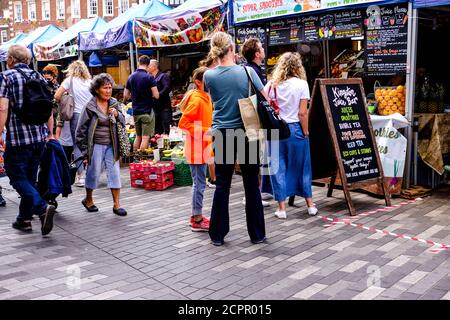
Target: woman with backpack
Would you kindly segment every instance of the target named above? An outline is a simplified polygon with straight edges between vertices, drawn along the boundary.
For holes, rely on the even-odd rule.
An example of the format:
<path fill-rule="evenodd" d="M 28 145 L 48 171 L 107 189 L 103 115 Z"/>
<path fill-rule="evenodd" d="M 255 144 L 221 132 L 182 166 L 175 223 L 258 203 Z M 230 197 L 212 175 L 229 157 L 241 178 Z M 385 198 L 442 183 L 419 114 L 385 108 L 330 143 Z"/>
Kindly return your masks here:
<path fill-rule="evenodd" d="M 90 91 L 91 76 L 87 67 L 83 61 L 78 60 L 71 63 L 66 71 L 67 73 L 66 79 L 63 81 L 60 87 L 55 94 L 55 100 L 60 103 L 63 94 L 69 94 L 73 96 L 74 103 L 73 114 L 70 119 L 61 119 L 61 113 L 59 116 L 59 120 L 57 126 L 62 129 L 57 130 L 56 138 L 59 139 L 64 127 L 69 123 L 70 125 L 70 133 L 73 141 L 75 141 L 75 133 L 82 110 L 89 102 L 92 98 L 92 95 Z M 80 187 L 84 187 L 85 179 L 84 168 L 80 164 L 77 177 L 75 184 Z M 74 159 L 79 158 L 81 154 L 79 149 L 74 144 L 74 153 L 73 155 Z M 68 114 L 72 112 L 64 112 Z"/>

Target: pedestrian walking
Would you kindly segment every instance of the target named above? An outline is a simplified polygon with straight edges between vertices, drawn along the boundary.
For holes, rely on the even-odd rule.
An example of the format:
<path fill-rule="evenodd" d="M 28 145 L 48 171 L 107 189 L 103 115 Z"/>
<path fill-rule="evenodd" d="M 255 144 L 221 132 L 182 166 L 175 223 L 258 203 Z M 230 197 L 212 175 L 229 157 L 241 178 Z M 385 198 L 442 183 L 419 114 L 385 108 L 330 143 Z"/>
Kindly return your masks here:
<path fill-rule="evenodd" d="M 55 65 L 51 64 L 49 64 L 43 68 L 42 73 L 43 76 L 45 80 L 46 80 L 51 92 L 51 93 L 53 97 L 60 86 L 58 82 L 58 77 L 59 73 L 58 69 Z M 58 105 L 54 99 L 53 113 L 54 123 L 56 123 L 58 107 Z M 57 126 L 54 126 L 54 130 L 53 134 L 57 133 L 55 131 Z"/>
<path fill-rule="evenodd" d="M 204 91 L 204 84 L 203 77 L 208 68 L 204 67 L 200 67 L 194 71 L 193 78 L 196 88 L 191 94 L 184 109 L 183 114 L 179 122 L 179 128 L 186 130 L 186 136 L 185 155 L 190 167 L 193 182 L 192 189 L 192 215 L 190 221 L 191 231 L 208 231 L 210 220 L 202 215 L 203 205 L 203 196 L 206 185 L 206 173 L 207 165 L 211 160 L 212 149 L 210 136 L 205 136 L 206 132 L 211 129 L 212 121 L 212 106 L 211 99 L 208 94 Z"/>
<path fill-rule="evenodd" d="M 155 126 L 154 99 L 159 99 L 159 94 L 156 82 L 153 76 L 147 72 L 150 62 L 150 58 L 144 55 L 139 58 L 139 65 L 136 71 L 129 77 L 124 90 L 124 100 L 126 101 L 131 98 L 134 121 L 136 132 L 136 137 L 133 148 L 135 150 L 143 150 L 148 148 L 150 137 L 154 136 L 155 132 Z"/>
<path fill-rule="evenodd" d="M 33 215 L 38 215 L 40 219 L 42 236 L 50 233 L 53 227 L 53 219 L 55 212 L 55 207 L 46 203 L 36 188 L 36 180 L 41 156 L 47 139 L 53 139 L 53 118 L 49 112 L 48 123 L 36 124 L 25 124 L 22 111 L 31 109 L 32 104 L 27 98 L 26 83 L 32 79 L 40 80 L 40 86 L 46 85 L 43 77 L 28 67 L 31 60 L 31 53 L 26 47 L 19 45 L 13 45 L 8 49 L 6 61 L 8 70 L 0 74 L 0 128 L 6 127 L 6 147 L 4 157 L 6 172 L 12 186 L 21 197 L 19 208 L 19 213 L 12 227 L 25 232 L 32 232 L 31 220 Z M 48 91 L 48 103 L 51 104 L 51 96 Z M 3 145 L 3 137 L 0 137 L 0 144 Z"/>
<path fill-rule="evenodd" d="M 170 134 L 170 126 L 172 122 L 172 111 L 170 94 L 171 90 L 171 83 L 170 78 L 168 74 L 160 71 L 159 62 L 156 60 L 151 60 L 149 66 L 149 72 L 155 79 L 159 93 L 159 99 L 157 99 L 154 107 L 155 117 L 155 134 Z"/>
<path fill-rule="evenodd" d="M 71 119 L 65 119 L 58 121 L 57 126 L 63 128 L 66 124 L 66 121 L 70 121 L 70 130 L 72 141 L 75 141 L 76 131 L 80 116 L 84 108 L 92 98 L 92 95 L 90 91 L 91 76 L 87 67 L 83 61 L 78 60 L 71 63 L 68 68 L 66 77 L 57 91 L 55 95 L 55 100 L 59 102 L 63 94 L 72 92 L 74 100 L 74 109 Z M 85 168 L 77 162 L 78 170 L 75 185 L 79 187 L 83 187 L 85 183 Z M 73 158 L 77 159 L 82 155 L 79 149 L 75 144 L 74 146 Z M 55 137 L 60 138 L 60 134 L 64 133 L 62 129 L 57 131 L 60 133 Z"/>
<path fill-rule="evenodd" d="M 214 106 L 212 129 L 213 127 L 216 176 L 216 187 L 212 207 L 209 234 L 213 244 L 219 246 L 224 244 L 224 239 L 229 231 L 229 202 L 230 190 L 236 159 L 239 159 L 243 178 L 246 199 L 247 199 L 245 208 L 248 233 L 253 243 L 260 243 L 266 240 L 264 216 L 258 179 L 259 163 L 258 141 L 249 142 L 244 131 L 244 126 L 239 109 L 238 100 L 249 96 L 249 81 L 244 67 L 235 64 L 235 46 L 230 35 L 223 32 L 217 32 L 211 40 L 211 55 L 219 60 L 219 64 L 216 68 L 206 71 L 204 76 L 205 90 L 209 92 Z M 264 95 L 263 86 L 254 70 L 250 69 L 249 71 L 257 89 Z"/>
<path fill-rule="evenodd" d="M 275 213 L 276 218 L 287 219 L 285 201 L 287 197 L 300 196 L 305 198 L 309 215 L 316 215 L 318 211 L 312 199 L 312 175 L 310 155 L 308 120 L 308 111 L 307 107 L 310 94 L 305 71 L 299 54 L 288 52 L 281 56 L 274 70 L 272 80 L 265 86 L 265 90 L 271 99 L 278 103 L 280 117 L 288 123 L 291 133 L 290 138 L 278 142 L 279 154 L 273 154 L 269 143 L 269 154 L 270 160 L 269 167 L 272 190 L 262 190 L 274 194 L 274 198 L 278 203 L 278 208 Z"/>
<path fill-rule="evenodd" d="M 122 216 L 126 216 L 128 212 L 120 206 L 120 192 L 121 186 L 119 156 L 119 141 L 117 129 L 113 122 L 120 121 L 125 127 L 125 118 L 122 112 L 122 106 L 116 99 L 112 98 L 112 88 L 115 83 L 109 74 L 103 73 L 94 77 L 91 84 L 91 92 L 93 97 L 86 106 L 81 114 L 76 134 L 76 144 L 85 158 L 85 164 L 87 165 L 85 186 L 86 192 L 86 197 L 81 202 L 88 212 L 97 212 L 98 210 L 94 203 L 93 196 L 93 191 L 98 188 L 99 179 L 102 171 L 103 166 L 106 170 L 108 187 L 111 191 L 114 203 L 113 208 L 113 212 L 117 215 Z"/>

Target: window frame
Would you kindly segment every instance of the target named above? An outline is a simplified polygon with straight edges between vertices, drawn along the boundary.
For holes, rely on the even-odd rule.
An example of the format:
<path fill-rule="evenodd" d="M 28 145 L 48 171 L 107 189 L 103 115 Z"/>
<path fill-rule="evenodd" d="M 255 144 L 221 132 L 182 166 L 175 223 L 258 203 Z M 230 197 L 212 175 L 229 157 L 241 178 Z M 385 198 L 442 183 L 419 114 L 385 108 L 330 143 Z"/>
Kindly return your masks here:
<path fill-rule="evenodd" d="M 110 17 L 114 16 L 114 0 L 103 0 L 103 16 L 106 17 Z M 107 13 L 107 2 L 110 1 L 111 5 L 111 13 Z"/>
<path fill-rule="evenodd" d="M 36 21 L 37 19 L 37 11 L 36 0 L 28 0 L 27 4 L 27 8 L 28 18 L 30 21 Z M 34 11 L 34 18 L 31 17 L 31 16 L 33 12 Z M 33 8 L 34 10 L 32 10 Z"/>
<path fill-rule="evenodd" d="M 66 19 L 65 18 L 65 0 L 56 0 L 56 20 Z M 62 5 L 62 16 L 60 15 L 61 3 Z"/>
<path fill-rule="evenodd" d="M 22 1 L 15 1 L 13 5 L 14 5 L 14 22 L 23 22 L 24 20 L 23 12 L 23 8 Z M 20 12 L 21 14 L 20 19 L 18 19 L 17 10 L 16 10 L 18 5 L 20 5 Z"/>
<path fill-rule="evenodd" d="M 50 0 L 42 0 L 41 5 L 41 17 L 43 21 L 47 21 L 51 20 L 51 5 Z M 45 17 L 45 12 L 46 14 L 44 3 L 47 3 L 48 5 L 48 9 L 47 14 L 48 12 L 48 18 Z"/>
<path fill-rule="evenodd" d="M 119 4 L 119 11 L 118 13 L 119 15 L 123 13 L 129 9 L 130 7 L 130 1 L 128 0 L 118 0 Z M 123 8 L 123 1 L 126 1 L 127 3 L 128 4 L 126 9 L 124 11 Z"/>
<path fill-rule="evenodd" d="M 81 5 L 80 0 L 71 0 L 71 14 L 72 18 L 81 18 Z M 75 7 L 78 11 L 78 13 L 75 12 Z M 73 4 L 77 4 L 76 6 Z"/>
<path fill-rule="evenodd" d="M 88 16 L 89 18 L 96 17 L 98 16 L 99 10 L 98 4 L 98 0 L 88 0 Z M 95 1 L 96 7 L 95 5 L 96 11 L 96 12 L 97 13 L 93 14 L 91 9 L 93 8 L 92 4 L 94 3 Z"/>

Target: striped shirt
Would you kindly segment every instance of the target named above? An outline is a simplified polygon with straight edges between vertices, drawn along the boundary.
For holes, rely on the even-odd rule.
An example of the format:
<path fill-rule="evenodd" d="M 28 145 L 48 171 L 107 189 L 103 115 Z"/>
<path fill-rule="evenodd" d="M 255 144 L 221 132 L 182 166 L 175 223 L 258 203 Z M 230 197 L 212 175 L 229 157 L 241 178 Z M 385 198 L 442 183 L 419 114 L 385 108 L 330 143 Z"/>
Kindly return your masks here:
<path fill-rule="evenodd" d="M 46 124 L 40 125 L 26 125 L 17 117 L 12 108 L 21 108 L 23 104 L 24 90 L 26 79 L 17 71 L 13 69 L 9 69 L 0 74 L 0 97 L 5 98 L 9 100 L 9 119 L 6 125 L 6 147 L 12 147 L 29 145 L 45 141 L 48 134 L 48 129 Z M 24 71 L 25 74 L 34 78 L 41 77 L 40 75 L 32 70 L 25 64 L 16 64 L 14 68 L 19 68 Z"/>

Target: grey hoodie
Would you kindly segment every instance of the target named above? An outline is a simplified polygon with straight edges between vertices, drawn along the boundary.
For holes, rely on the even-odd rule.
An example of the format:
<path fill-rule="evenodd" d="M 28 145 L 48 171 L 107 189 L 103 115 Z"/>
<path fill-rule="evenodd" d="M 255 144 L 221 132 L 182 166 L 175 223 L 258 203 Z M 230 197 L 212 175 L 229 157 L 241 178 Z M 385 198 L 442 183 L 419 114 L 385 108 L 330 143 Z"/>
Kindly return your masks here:
<path fill-rule="evenodd" d="M 93 97 L 85 107 L 81 113 L 76 132 L 76 144 L 81 151 L 82 155 L 87 156 L 88 161 L 90 164 L 93 150 L 94 133 L 97 126 L 98 118 L 101 111 L 97 105 L 96 97 Z M 112 143 L 114 151 L 114 160 L 117 161 L 120 159 L 119 150 L 119 140 L 116 125 L 111 122 Z M 110 107 L 113 107 L 118 110 L 118 115 L 117 120 L 125 126 L 125 118 L 122 112 L 122 104 L 112 97 L 108 103 Z"/>

